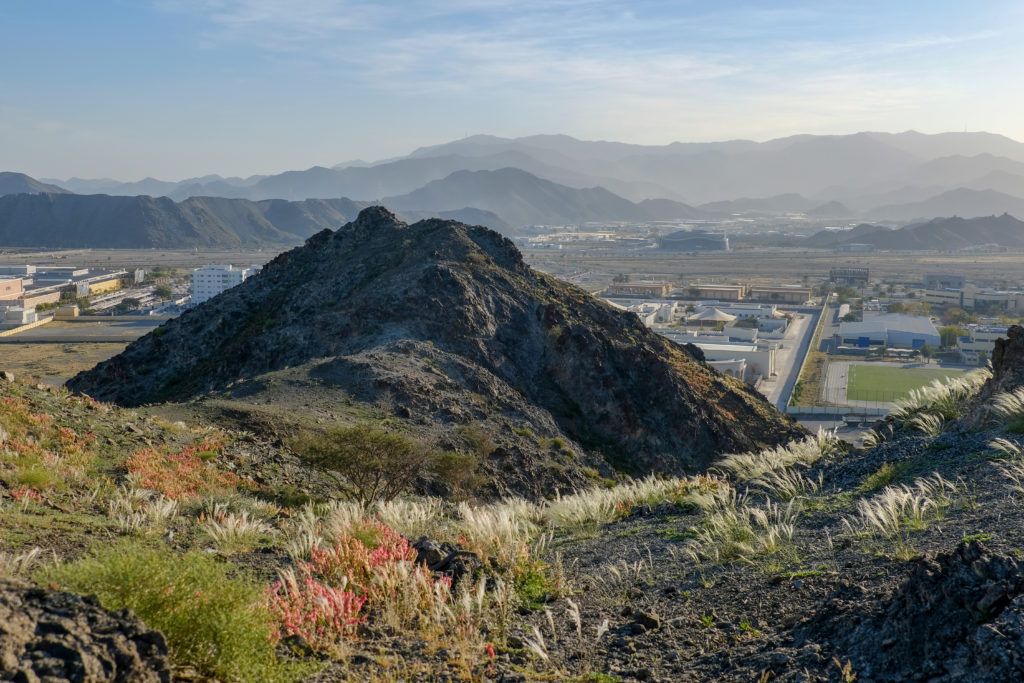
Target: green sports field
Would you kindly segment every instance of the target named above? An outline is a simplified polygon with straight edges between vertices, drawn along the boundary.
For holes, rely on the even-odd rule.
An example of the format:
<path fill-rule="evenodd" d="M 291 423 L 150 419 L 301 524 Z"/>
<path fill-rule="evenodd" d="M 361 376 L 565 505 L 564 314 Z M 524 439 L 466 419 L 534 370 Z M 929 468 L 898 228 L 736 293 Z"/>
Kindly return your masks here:
<path fill-rule="evenodd" d="M 963 374 L 962 370 L 893 367 L 860 365 L 850 365 L 848 374 L 847 395 L 848 400 L 877 401 L 891 402 L 907 396 L 910 391 L 930 384 L 934 380 Z"/>

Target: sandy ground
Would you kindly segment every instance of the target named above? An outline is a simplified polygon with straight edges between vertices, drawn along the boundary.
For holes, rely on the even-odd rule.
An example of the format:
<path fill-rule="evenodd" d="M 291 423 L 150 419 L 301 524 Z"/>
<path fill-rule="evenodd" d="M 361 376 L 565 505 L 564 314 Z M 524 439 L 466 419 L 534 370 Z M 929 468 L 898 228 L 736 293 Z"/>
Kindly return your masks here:
<path fill-rule="evenodd" d="M 13 342 L 0 345 L 0 369 L 11 371 L 17 376 L 29 376 L 43 383 L 53 385 L 61 385 L 72 376 L 116 355 L 126 347 L 127 342 L 113 343 L 26 343 Z"/>

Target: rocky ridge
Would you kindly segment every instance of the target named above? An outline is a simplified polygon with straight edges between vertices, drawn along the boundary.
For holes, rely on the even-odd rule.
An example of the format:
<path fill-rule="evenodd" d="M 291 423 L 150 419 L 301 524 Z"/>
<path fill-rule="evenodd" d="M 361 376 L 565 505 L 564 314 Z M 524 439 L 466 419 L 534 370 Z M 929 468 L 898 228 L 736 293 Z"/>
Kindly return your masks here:
<path fill-rule="evenodd" d="M 162 633 L 149 628 L 127 610 L 107 612 L 93 599 L 68 593 L 40 588 L 14 578 L 0 576 L 0 679 L 19 681 L 114 681 L 126 683 L 166 683 L 172 679 L 167 646 Z"/>
<path fill-rule="evenodd" d="M 285 429 L 288 421 L 347 422 L 345 405 L 373 406 L 376 414 L 448 448 L 467 448 L 459 429 L 481 432 L 496 446 L 483 466 L 494 483 L 493 493 L 514 492 L 531 495 L 588 485 L 596 472 L 606 477 L 611 471 L 684 473 L 698 471 L 711 463 L 716 454 L 781 443 L 803 431 L 746 386 L 711 370 L 694 347 L 683 348 L 649 331 L 635 315 L 618 312 L 585 292 L 529 268 L 512 242 L 487 229 L 434 219 L 407 225 L 377 206 L 335 232 L 325 230 L 270 262 L 258 276 L 179 317 L 128 347 L 125 352 L 70 380 L 69 388 L 128 406 L 165 401 L 234 414 L 259 412 L 271 431 Z"/>

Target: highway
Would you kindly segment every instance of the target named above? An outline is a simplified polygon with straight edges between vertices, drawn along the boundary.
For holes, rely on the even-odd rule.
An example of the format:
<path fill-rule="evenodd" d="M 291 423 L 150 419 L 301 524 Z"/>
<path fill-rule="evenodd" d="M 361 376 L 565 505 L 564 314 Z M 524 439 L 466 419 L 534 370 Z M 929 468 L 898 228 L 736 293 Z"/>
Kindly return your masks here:
<path fill-rule="evenodd" d="M 151 331 L 165 321 L 164 319 L 146 320 L 120 320 L 116 317 L 86 322 L 52 322 L 8 337 L 0 338 L 0 343 L 20 344 L 31 343 L 91 343 L 114 342 L 127 343 L 135 340 Z"/>

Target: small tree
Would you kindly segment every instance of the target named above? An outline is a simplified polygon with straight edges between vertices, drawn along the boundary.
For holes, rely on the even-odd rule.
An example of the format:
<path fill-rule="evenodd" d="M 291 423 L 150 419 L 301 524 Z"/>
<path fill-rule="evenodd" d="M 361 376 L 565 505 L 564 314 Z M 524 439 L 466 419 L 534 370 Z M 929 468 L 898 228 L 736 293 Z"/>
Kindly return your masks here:
<path fill-rule="evenodd" d="M 297 438 L 290 444 L 292 449 L 303 456 L 314 466 L 339 474 L 351 485 L 353 498 L 364 506 L 377 501 L 390 501 L 422 475 L 433 454 L 430 448 L 403 435 L 386 431 L 372 424 L 361 423 L 350 426 L 333 426 L 321 434 L 307 433 Z"/>

